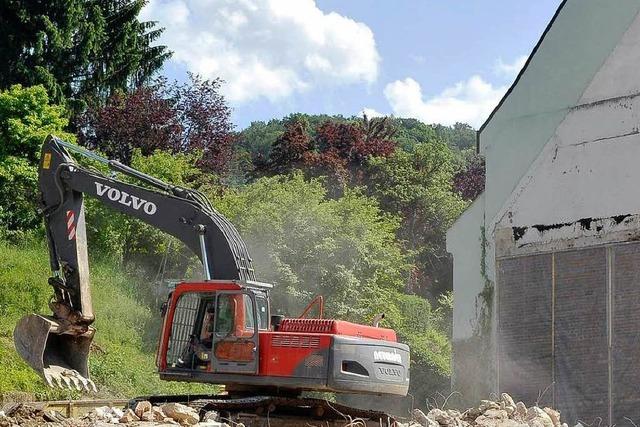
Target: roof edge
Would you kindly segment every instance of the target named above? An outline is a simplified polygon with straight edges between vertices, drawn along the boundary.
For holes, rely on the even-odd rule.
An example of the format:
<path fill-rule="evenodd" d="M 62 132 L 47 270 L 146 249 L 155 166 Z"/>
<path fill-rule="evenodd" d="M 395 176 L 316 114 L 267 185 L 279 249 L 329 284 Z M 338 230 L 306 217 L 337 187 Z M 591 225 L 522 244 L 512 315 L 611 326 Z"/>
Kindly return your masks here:
<path fill-rule="evenodd" d="M 524 65 L 511 85 L 496 107 L 492 111 L 489 116 L 478 130 L 477 132 L 476 149 L 479 154 L 480 150 L 480 135 L 481 133 L 493 118 L 494 116 L 504 103 L 519 82 L 522 76 L 528 67 L 534 56 L 540 47 L 542 43 L 553 26 L 556 20 L 568 1 L 569 0 L 563 0 L 556 11 L 537 42 Z"/>

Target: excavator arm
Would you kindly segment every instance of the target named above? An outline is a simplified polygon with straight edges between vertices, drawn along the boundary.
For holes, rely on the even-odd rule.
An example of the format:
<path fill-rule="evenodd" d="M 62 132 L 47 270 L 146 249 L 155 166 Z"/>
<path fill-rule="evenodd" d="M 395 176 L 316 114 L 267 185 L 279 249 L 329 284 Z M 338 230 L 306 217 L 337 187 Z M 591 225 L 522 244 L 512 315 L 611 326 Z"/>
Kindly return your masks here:
<path fill-rule="evenodd" d="M 50 306 L 53 313 L 50 317 L 35 314 L 23 317 L 14 331 L 17 352 L 51 385 L 63 385 L 88 388 L 95 388 L 88 376 L 88 353 L 95 331 L 91 326 L 94 316 L 91 300 L 84 206 L 84 195 L 91 196 L 119 212 L 136 218 L 179 239 L 201 259 L 205 279 L 239 280 L 246 282 L 255 281 L 255 274 L 246 245 L 233 225 L 213 208 L 205 196 L 196 191 L 171 185 L 118 162 L 100 157 L 94 153 L 49 135 L 43 146 L 39 170 L 39 187 L 53 276 L 48 280 L 55 290 Z M 76 154 L 107 165 L 113 174 L 109 177 L 92 168 L 80 166 L 70 154 L 70 150 Z M 133 184 L 114 178 L 116 172 L 133 178 L 145 186 Z"/>

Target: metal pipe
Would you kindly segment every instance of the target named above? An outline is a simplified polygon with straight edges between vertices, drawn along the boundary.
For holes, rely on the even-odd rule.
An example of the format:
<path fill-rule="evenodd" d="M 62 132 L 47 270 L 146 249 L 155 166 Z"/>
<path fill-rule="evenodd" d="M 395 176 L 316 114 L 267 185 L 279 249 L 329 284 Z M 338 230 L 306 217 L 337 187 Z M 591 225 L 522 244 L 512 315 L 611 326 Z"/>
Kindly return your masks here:
<path fill-rule="evenodd" d="M 211 275 L 209 270 L 208 259 L 205 240 L 204 235 L 207 229 L 202 225 L 196 226 L 196 231 L 198 232 L 201 251 L 201 260 L 202 260 L 204 276 L 207 281 L 211 280 Z"/>

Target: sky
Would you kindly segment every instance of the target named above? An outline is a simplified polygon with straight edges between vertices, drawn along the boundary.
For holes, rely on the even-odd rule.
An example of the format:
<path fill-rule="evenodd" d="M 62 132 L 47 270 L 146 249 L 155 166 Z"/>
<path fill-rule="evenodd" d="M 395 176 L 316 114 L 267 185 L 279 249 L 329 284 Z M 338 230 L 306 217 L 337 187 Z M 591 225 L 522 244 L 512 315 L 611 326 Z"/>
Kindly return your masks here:
<path fill-rule="evenodd" d="M 387 115 L 416 118 L 426 123 L 450 124 L 465 122 L 479 128 L 511 84 L 562 0 L 178 0 L 150 0 L 142 13 L 142 20 L 157 20 L 166 29 L 160 41 L 175 53 L 161 73 L 172 79 L 185 80 L 189 71 L 207 78 L 221 77 L 224 81 L 222 91 L 233 110 L 232 120 L 240 130 L 255 121 L 282 117 L 295 112 L 351 115 Z"/>

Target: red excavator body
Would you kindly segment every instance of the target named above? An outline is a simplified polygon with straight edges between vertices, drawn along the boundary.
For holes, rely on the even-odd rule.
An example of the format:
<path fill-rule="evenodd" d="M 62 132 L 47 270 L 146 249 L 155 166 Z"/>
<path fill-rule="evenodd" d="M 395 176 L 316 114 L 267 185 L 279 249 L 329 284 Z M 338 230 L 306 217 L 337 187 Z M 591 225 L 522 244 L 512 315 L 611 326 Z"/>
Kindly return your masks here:
<path fill-rule="evenodd" d="M 394 330 L 330 319 L 314 318 L 285 318 L 271 316 L 268 297 L 269 285 L 221 281 L 208 281 L 197 283 L 181 283 L 172 293 L 167 304 L 158 357 L 158 366 L 161 378 L 169 380 L 190 381 L 224 384 L 231 390 L 256 390 L 297 392 L 304 390 L 406 395 L 409 383 L 409 351 L 406 345 L 398 343 Z"/>

